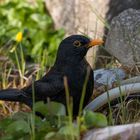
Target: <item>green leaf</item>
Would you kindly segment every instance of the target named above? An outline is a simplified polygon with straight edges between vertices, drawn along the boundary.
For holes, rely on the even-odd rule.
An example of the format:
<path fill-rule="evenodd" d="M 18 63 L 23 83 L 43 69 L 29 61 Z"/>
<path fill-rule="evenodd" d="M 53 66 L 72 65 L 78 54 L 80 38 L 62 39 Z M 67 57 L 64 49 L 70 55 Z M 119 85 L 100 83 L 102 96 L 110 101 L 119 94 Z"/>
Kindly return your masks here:
<path fill-rule="evenodd" d="M 30 128 L 28 123 L 26 121 L 22 120 L 18 120 L 14 122 L 7 126 L 6 133 L 16 134 L 20 134 L 18 133 L 22 134 L 29 133 L 30 132 Z"/>
<path fill-rule="evenodd" d="M 32 113 L 24 112 L 18 112 L 12 115 L 12 117 L 13 120 L 23 120 L 27 121 L 29 117 L 31 114 Z"/>
<path fill-rule="evenodd" d="M 51 137 L 51 134 L 48 133 L 45 137 L 45 140 L 73 140 L 73 138 L 71 138 L 71 137 L 59 134 L 57 134 L 57 133 L 53 135 L 53 133 Z M 51 132 L 50 131 L 50 133 L 51 133 Z M 48 135 L 49 135 L 49 136 L 48 137 Z"/>
<path fill-rule="evenodd" d="M 35 111 L 38 112 L 39 112 L 43 115 L 46 116 L 48 111 L 46 105 L 46 103 L 45 105 L 43 101 L 39 101 L 41 102 L 36 102 L 34 106 L 35 107 Z"/>
<path fill-rule="evenodd" d="M 49 132 L 45 137 L 46 140 L 51 139 L 57 134 L 54 132 Z"/>
<path fill-rule="evenodd" d="M 36 112 L 40 112 L 41 114 L 46 116 L 49 115 L 66 115 L 66 113 L 65 106 L 63 104 L 55 102 L 50 102 L 46 104 L 43 103 L 45 102 L 37 102 L 35 105 L 35 110 Z"/>
<path fill-rule="evenodd" d="M 0 138 L 2 140 L 14 140 L 14 137 L 11 135 L 5 135 Z"/>
<path fill-rule="evenodd" d="M 65 106 L 63 104 L 55 102 L 49 102 L 47 105 L 48 112 L 53 115 L 66 115 L 66 113 Z"/>
<path fill-rule="evenodd" d="M 70 136 L 73 135 L 75 137 L 79 136 L 78 135 L 78 129 L 72 125 L 73 126 L 68 125 L 66 126 L 65 126 L 59 129 L 58 134 Z"/>
<path fill-rule="evenodd" d="M 1 121 L 0 122 L 0 131 L 2 131 L 6 129 L 8 125 L 10 125 L 13 121 L 13 120 L 9 118 L 6 118 Z"/>
<path fill-rule="evenodd" d="M 96 113 L 91 111 L 86 111 L 84 116 L 84 120 L 85 124 L 87 127 L 87 128 L 96 127 L 103 127 L 107 126 L 107 120 L 106 116 L 100 113 Z"/>
<path fill-rule="evenodd" d="M 78 136 L 78 130 L 72 126 L 73 127 L 69 126 L 63 126 L 65 127 L 61 127 L 57 133 L 55 132 L 50 132 L 45 136 L 45 140 L 73 140 L 77 138 Z"/>

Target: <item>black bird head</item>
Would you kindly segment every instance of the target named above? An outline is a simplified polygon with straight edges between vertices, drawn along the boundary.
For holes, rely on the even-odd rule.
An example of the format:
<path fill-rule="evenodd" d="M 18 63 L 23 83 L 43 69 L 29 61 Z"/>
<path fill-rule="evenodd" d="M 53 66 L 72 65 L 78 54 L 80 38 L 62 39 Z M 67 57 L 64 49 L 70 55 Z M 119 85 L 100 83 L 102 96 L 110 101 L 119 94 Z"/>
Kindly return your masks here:
<path fill-rule="evenodd" d="M 87 52 L 90 47 L 97 45 L 101 45 L 103 42 L 103 41 L 98 39 L 92 40 L 84 36 L 80 35 L 73 35 L 68 37 L 63 40 L 62 41 L 59 46 L 57 56 L 56 63 L 63 63 L 64 61 L 65 65 L 67 63 L 79 64 L 77 63 L 79 62 L 83 59 Z"/>

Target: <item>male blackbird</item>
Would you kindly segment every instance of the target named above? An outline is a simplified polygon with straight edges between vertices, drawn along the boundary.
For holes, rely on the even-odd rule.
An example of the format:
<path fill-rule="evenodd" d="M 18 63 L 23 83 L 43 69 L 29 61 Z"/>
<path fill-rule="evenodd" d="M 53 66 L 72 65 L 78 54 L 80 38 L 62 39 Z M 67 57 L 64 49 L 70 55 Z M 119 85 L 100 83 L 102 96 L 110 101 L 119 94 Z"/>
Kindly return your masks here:
<path fill-rule="evenodd" d="M 66 100 L 64 82 L 64 76 L 66 76 L 68 81 L 68 84 L 70 95 L 73 99 L 73 114 L 75 115 L 78 113 L 80 100 L 84 82 L 87 74 L 87 68 L 91 69 L 89 70 L 89 76 L 86 88 L 86 92 L 83 106 L 85 106 L 88 102 L 93 92 L 93 71 L 92 69 L 87 62 L 84 57 L 91 46 L 99 45 L 102 44 L 102 40 L 91 40 L 84 36 L 80 35 L 72 35 L 63 40 L 60 44 L 58 50 L 55 64 L 54 65 L 46 75 L 41 78 L 41 79 L 34 82 L 35 101 L 46 101 L 47 98 L 50 98 L 51 101 L 54 101 L 62 103 L 66 106 Z M 24 103 L 29 106 L 32 107 L 32 84 L 29 86 L 25 87 L 21 89 L 11 89 L 1 90 L 0 93 L 0 100 L 11 101 L 16 101 Z"/>

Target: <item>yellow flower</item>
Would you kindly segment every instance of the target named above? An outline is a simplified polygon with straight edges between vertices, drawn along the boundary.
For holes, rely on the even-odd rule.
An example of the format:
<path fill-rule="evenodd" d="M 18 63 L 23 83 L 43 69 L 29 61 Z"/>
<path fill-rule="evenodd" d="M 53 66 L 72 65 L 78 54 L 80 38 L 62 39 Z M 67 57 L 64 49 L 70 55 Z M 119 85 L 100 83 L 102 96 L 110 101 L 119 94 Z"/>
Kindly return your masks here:
<path fill-rule="evenodd" d="M 16 36 L 16 40 L 17 42 L 21 42 L 23 37 L 23 36 L 22 32 L 18 32 Z"/>

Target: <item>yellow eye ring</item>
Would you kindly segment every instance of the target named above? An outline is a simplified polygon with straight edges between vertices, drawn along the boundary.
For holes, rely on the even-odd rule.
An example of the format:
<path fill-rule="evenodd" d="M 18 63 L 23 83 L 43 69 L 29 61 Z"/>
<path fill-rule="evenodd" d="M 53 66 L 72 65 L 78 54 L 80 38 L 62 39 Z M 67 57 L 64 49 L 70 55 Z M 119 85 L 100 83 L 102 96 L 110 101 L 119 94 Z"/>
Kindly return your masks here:
<path fill-rule="evenodd" d="M 73 42 L 73 45 L 77 47 L 80 47 L 81 46 L 81 42 L 77 40 Z"/>

